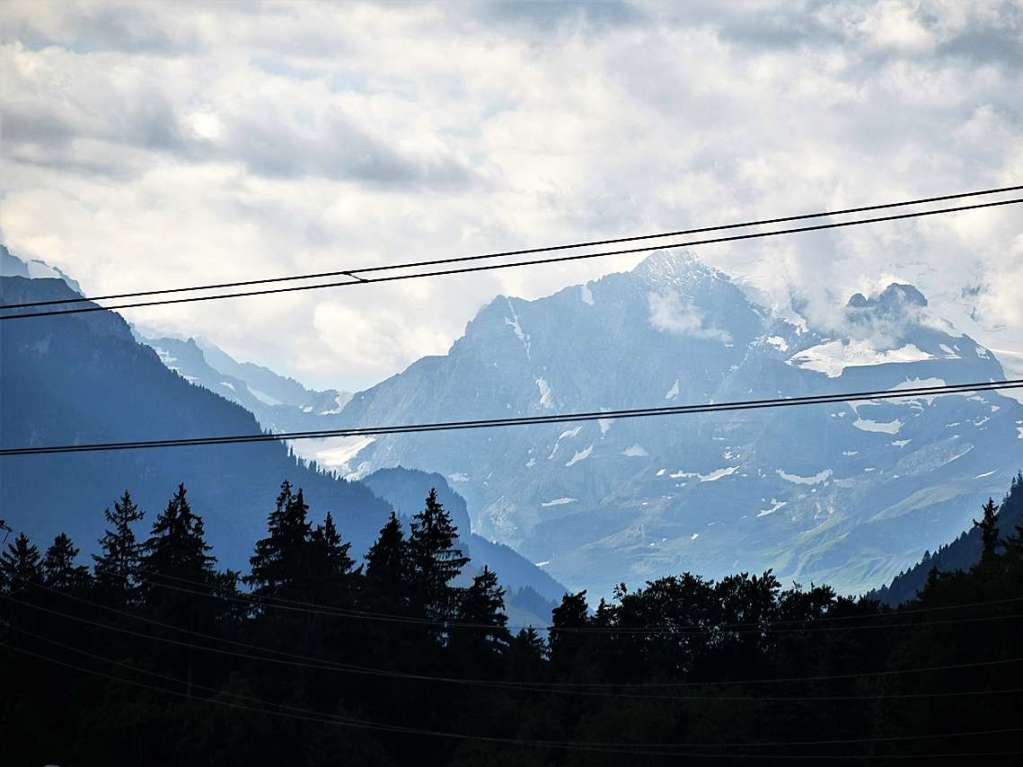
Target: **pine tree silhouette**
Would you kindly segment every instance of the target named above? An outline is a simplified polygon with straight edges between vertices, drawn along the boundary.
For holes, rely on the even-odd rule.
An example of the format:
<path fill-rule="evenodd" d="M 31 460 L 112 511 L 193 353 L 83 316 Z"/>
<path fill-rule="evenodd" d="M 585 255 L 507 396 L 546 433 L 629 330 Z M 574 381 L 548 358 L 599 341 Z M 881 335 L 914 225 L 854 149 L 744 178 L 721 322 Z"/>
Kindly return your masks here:
<path fill-rule="evenodd" d="M 351 581 L 355 563 L 350 554 L 351 542 L 344 542 L 335 524 L 331 513 L 327 512 L 324 522 L 312 531 L 308 545 L 310 562 L 309 567 L 313 600 L 336 604 L 344 604 L 351 601 Z"/>
<path fill-rule="evenodd" d="M 90 576 L 87 566 L 75 564 L 79 553 L 79 548 L 74 546 L 70 538 L 63 532 L 56 536 L 52 545 L 47 549 L 42 567 L 44 578 L 44 582 L 48 587 L 65 592 L 83 591 L 89 586 Z"/>
<path fill-rule="evenodd" d="M 28 538 L 25 534 L 21 532 L 0 556 L 0 571 L 4 580 L 5 591 L 14 594 L 28 589 L 31 584 L 40 584 L 44 581 L 39 550 Z"/>
<path fill-rule="evenodd" d="M 565 594 L 560 605 L 552 611 L 552 624 L 549 636 L 550 655 L 552 664 L 562 673 L 567 673 L 574 664 L 584 643 L 584 638 L 580 632 L 572 630 L 586 627 L 589 622 L 585 590 L 574 594 Z"/>
<path fill-rule="evenodd" d="M 102 553 L 98 555 L 93 555 L 96 586 L 100 598 L 119 606 L 133 603 L 137 598 L 141 572 L 142 545 L 137 541 L 132 525 L 143 519 L 144 514 L 132 500 L 126 489 L 123 495 L 115 504 L 113 513 L 108 508 L 104 512 L 105 519 L 110 526 L 99 541 Z"/>
<path fill-rule="evenodd" d="M 158 610 L 165 609 L 173 613 L 191 615 L 197 607 L 195 595 L 160 588 L 160 584 L 187 585 L 188 589 L 210 592 L 213 583 L 215 558 L 209 554 L 211 547 L 206 543 L 203 519 L 191 511 L 184 485 L 180 484 L 165 510 L 155 519 L 150 536 L 144 546 L 144 555 L 141 562 L 143 599 L 147 605 Z"/>
<path fill-rule="evenodd" d="M 973 527 L 981 530 L 982 549 L 981 562 L 984 563 L 988 562 L 996 555 L 999 535 L 997 521 L 998 506 L 993 503 L 993 499 L 989 498 L 988 502 L 982 507 L 983 515 L 981 521 L 973 520 Z"/>
<path fill-rule="evenodd" d="M 451 641 L 452 650 L 463 655 L 467 659 L 477 659 L 483 663 L 492 662 L 508 651 L 511 637 L 506 627 L 507 623 L 504 600 L 505 590 L 500 586 L 496 573 L 485 566 L 483 571 L 474 577 L 471 585 L 462 593 L 458 609 L 458 622 L 471 625 L 453 630 Z"/>
<path fill-rule="evenodd" d="M 455 544 L 458 530 L 437 498 L 436 488 L 432 488 L 426 500 L 424 509 L 413 517 L 409 542 L 412 558 L 417 599 L 424 607 L 427 615 L 437 618 L 451 616 L 456 605 L 457 594 L 450 584 L 459 574 L 469 560 Z"/>
<path fill-rule="evenodd" d="M 412 589 L 412 568 L 411 553 L 400 521 L 393 511 L 366 556 L 365 574 L 368 588 L 373 599 L 390 609 L 402 611 L 408 608 Z"/>
<path fill-rule="evenodd" d="M 533 681 L 543 677 L 548 653 L 546 642 L 536 629 L 531 626 L 520 630 L 511 642 L 509 650 L 509 676 L 513 679 L 525 681 Z"/>
<path fill-rule="evenodd" d="M 260 596 L 273 596 L 294 598 L 300 596 L 310 574 L 309 546 L 312 527 L 307 518 L 308 508 L 301 490 L 293 495 L 290 481 L 284 480 L 274 508 L 268 518 L 268 536 L 256 542 L 254 555 L 250 558 L 251 574 L 245 578 L 245 582 L 255 586 L 254 592 Z"/>

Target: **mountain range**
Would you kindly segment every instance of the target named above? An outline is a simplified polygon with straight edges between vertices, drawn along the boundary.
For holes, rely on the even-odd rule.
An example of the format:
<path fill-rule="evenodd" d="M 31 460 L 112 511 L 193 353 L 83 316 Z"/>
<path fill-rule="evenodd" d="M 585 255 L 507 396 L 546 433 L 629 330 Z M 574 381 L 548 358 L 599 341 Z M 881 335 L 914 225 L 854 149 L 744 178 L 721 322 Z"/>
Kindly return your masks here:
<path fill-rule="evenodd" d="M 466 499 L 476 532 L 511 545 L 571 588 L 606 594 L 620 581 L 633 583 L 686 569 L 709 577 L 770 568 L 784 580 L 825 583 L 856 593 L 886 583 L 907 565 L 963 530 L 986 496 L 999 494 L 1019 468 L 1023 406 L 996 392 L 792 408 L 439 433 L 390 435 L 346 442 L 338 468 L 351 478 L 401 464 L 443 474 Z M 630 272 L 617 273 L 531 301 L 501 295 L 482 308 L 446 355 L 422 358 L 397 375 L 354 395 L 339 415 L 342 425 L 355 426 L 484 418 L 876 390 L 1000 379 L 1005 375 L 993 353 L 931 313 L 925 297 L 912 285 L 892 284 L 874 296 L 854 295 L 827 321 L 813 322 L 795 309 L 773 310 L 759 303 L 750 290 L 688 255 L 659 251 Z"/>
<path fill-rule="evenodd" d="M 358 549 L 366 546 L 390 507 L 408 519 L 427 486 L 441 485 L 477 564 L 492 564 L 512 590 L 529 588 L 546 601 L 558 599 L 562 585 L 606 595 L 615 585 L 687 570 L 717 578 L 734 571 L 772 568 L 783 580 L 826 582 L 844 591 L 861 592 L 882 585 L 965 528 L 986 496 L 999 494 L 1018 471 L 1023 406 L 1007 396 L 989 392 L 768 410 L 339 440 L 291 446 L 317 458 L 322 470 L 279 445 L 184 448 L 112 457 L 52 456 L 17 471 L 5 462 L 0 498 L 12 508 L 35 508 L 31 524 L 50 530 L 83 508 L 101 508 L 134 481 L 148 509 L 162 503 L 180 478 L 212 512 L 211 534 L 223 539 L 229 562 L 242 562 L 284 475 L 305 487 L 316 511 L 334 510 Z M 4 445 L 325 428 L 526 415 L 884 389 L 1004 378 L 996 355 L 934 315 L 919 290 L 895 283 L 873 296 L 855 294 L 826 320 L 812 320 L 796 309 L 769 309 L 751 290 L 688 255 L 659 252 L 630 272 L 618 273 L 532 301 L 500 295 L 481 309 L 446 355 L 422 358 L 395 376 L 351 397 L 337 390 L 316 391 L 264 367 L 239 362 L 206 340 L 140 336 L 113 314 L 74 315 L 58 335 L 51 320 L 3 323 L 4 403 Z M 6 253 L 4 302 L 74 295 L 65 276 L 38 262 L 35 280 Z M 245 489 L 233 498 L 226 479 Z"/>
<path fill-rule="evenodd" d="M 323 391 L 311 390 L 291 378 L 280 375 L 265 367 L 246 362 L 240 363 L 213 344 L 201 339 L 189 338 L 184 340 L 171 337 L 148 337 L 137 333 L 138 340 L 154 349 L 164 364 L 190 382 L 214 392 L 253 413 L 266 430 L 291 432 L 331 428 L 337 421 L 336 417 L 350 398 L 351 394 L 332 389 Z"/>
<path fill-rule="evenodd" d="M 512 550 L 472 534 L 464 502 L 441 476 L 399 469 L 384 471 L 363 481 L 349 481 L 296 456 L 287 444 L 272 441 L 247 444 L 47 455 L 9 456 L 0 460 L 0 508 L 11 527 L 43 543 L 66 531 L 87 555 L 105 528 L 102 511 L 128 488 L 147 516 L 141 536 L 180 482 L 185 482 L 193 508 L 205 518 L 208 538 L 222 567 L 244 568 L 284 478 L 303 489 L 315 520 L 331 511 L 355 553 L 365 552 L 394 507 L 406 520 L 418 511 L 433 485 L 452 510 L 474 573 L 486 565 L 497 572 L 509 595 L 509 611 L 523 622 L 544 625 L 565 588 Z M 128 441 L 224 434 L 251 434 L 328 417 L 329 401 L 338 409 L 339 392 L 313 392 L 264 368 L 235 362 L 218 350 L 200 347 L 196 342 L 161 339 L 146 344 L 120 316 L 110 311 L 0 322 L 0 444 L 5 447 Z M 0 277 L 0 304 L 70 300 L 80 295 L 62 275 L 36 267 L 29 277 L 24 263 L 4 251 L 9 276 Z M 253 399 L 261 406 L 258 419 L 246 406 Z M 207 354 L 221 369 L 207 363 Z"/>

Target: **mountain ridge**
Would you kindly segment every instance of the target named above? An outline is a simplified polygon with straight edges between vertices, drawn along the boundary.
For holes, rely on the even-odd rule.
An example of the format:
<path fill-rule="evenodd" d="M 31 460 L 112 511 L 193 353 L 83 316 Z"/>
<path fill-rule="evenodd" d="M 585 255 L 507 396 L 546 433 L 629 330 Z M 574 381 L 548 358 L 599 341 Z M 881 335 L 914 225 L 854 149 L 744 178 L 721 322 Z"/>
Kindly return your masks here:
<path fill-rule="evenodd" d="M 362 445 L 337 468 L 354 478 L 390 465 L 412 465 L 445 475 L 467 497 L 477 531 L 519 549 L 569 586 L 607 593 L 617 579 L 654 577 L 671 571 L 694 570 L 715 577 L 738 567 L 767 568 L 794 579 L 825 580 L 851 592 L 879 585 L 958 530 L 978 496 L 1004 485 L 1017 468 L 1005 453 L 1018 448 L 1019 403 L 996 394 L 975 395 L 805 408 L 631 422 L 618 421 L 453 434 L 384 436 Z M 894 283 L 874 296 L 851 300 L 828 327 L 820 328 L 796 312 L 773 312 L 753 301 L 735 280 L 691 257 L 661 253 L 649 257 L 631 272 L 616 273 L 530 301 L 500 295 L 480 309 L 446 355 L 420 359 L 396 375 L 354 396 L 341 414 L 345 426 L 564 412 L 895 388 L 923 381 L 956 383 L 1005 377 L 994 354 L 932 315 L 918 289 Z"/>

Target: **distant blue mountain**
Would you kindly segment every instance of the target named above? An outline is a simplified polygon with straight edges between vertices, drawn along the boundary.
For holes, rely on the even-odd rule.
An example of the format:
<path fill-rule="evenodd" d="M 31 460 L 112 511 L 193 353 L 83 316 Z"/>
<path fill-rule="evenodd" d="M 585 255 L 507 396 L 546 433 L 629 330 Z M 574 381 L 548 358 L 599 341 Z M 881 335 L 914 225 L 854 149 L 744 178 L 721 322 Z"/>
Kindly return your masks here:
<path fill-rule="evenodd" d="M 84 294 L 79 284 L 59 269 L 51 266 L 40 260 L 33 260 L 25 261 L 13 255 L 4 245 L 0 244 L 0 277 L 7 276 L 18 276 L 28 278 L 57 278 L 62 280 L 74 291 L 79 294 Z"/>
<path fill-rule="evenodd" d="M 149 337 L 137 335 L 138 339 L 152 347 L 166 366 L 192 383 L 205 388 L 241 405 L 254 414 L 261 425 L 267 430 L 288 432 L 327 429 L 337 426 L 339 414 L 351 395 L 335 390 L 317 391 L 308 389 L 293 379 L 282 376 L 266 368 L 249 363 L 240 363 L 211 343 L 191 338 L 184 340 L 167 337 Z"/>
<path fill-rule="evenodd" d="M 209 538 L 222 565 L 245 567 L 255 540 L 262 535 L 281 482 L 285 479 L 304 489 L 315 519 L 331 511 L 357 551 L 365 551 L 385 521 L 391 507 L 360 483 L 339 479 L 295 459 L 281 442 L 0 458 L 0 506 L 9 525 L 43 541 L 64 529 L 87 551 L 103 531 L 103 509 L 128 488 L 152 521 L 179 482 L 185 482 L 195 510 L 206 519 Z M 261 428 L 251 413 L 169 370 L 151 348 L 136 341 L 124 319 L 109 312 L 7 321 L 0 326 L 0 445 L 31 446 L 258 433 Z M 0 299 L 5 303 L 74 298 L 76 294 L 60 279 L 0 278 Z"/>
<path fill-rule="evenodd" d="M 430 488 L 435 485 L 459 528 L 472 561 L 466 577 L 488 564 L 508 590 L 509 612 L 514 622 L 547 625 L 551 604 L 559 599 L 565 588 L 512 550 L 472 534 L 465 502 L 439 475 L 404 469 L 387 469 L 361 483 L 344 480 L 296 458 L 281 442 L 244 445 L 0 458 L 0 507 L 8 524 L 42 542 L 65 530 L 85 552 L 92 551 L 103 530 L 103 511 L 127 488 L 152 520 L 180 481 L 186 483 L 194 509 L 205 518 L 209 538 L 222 565 L 245 569 L 255 541 L 265 533 L 266 517 L 285 477 L 304 491 L 315 520 L 330 510 L 357 553 L 366 551 L 393 506 L 407 519 L 419 511 Z M 336 417 L 345 396 L 335 391 L 315 392 L 268 369 L 235 361 L 211 345 L 165 338 L 140 340 L 118 314 L 101 312 L 50 318 L 37 318 L 0 323 L 0 447 L 123 441 L 224 434 L 247 434 L 274 429 L 327 428 L 326 420 Z M 0 278 L 0 304 L 77 298 L 68 279 L 24 276 L 54 273 L 40 261 L 32 269 L 4 249 L 5 268 L 19 275 Z"/>
<path fill-rule="evenodd" d="M 493 542 L 472 532 L 470 518 L 465 500 L 451 488 L 445 478 L 438 474 L 398 467 L 380 470 L 364 477 L 361 481 L 380 497 L 388 501 L 401 517 L 407 521 L 422 508 L 424 498 L 431 488 L 437 489 L 438 498 L 459 528 L 462 546 L 472 559 L 472 567 L 478 571 L 485 565 L 497 573 L 503 586 L 511 592 L 529 588 L 553 606 L 559 603 L 567 589 L 549 575 L 506 545 Z"/>

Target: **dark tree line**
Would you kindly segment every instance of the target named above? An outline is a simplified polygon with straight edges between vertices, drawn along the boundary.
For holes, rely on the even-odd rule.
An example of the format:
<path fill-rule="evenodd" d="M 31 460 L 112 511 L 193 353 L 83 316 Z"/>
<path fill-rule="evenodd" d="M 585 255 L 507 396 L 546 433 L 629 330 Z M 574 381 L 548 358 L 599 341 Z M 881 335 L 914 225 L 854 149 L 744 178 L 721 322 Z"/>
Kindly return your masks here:
<path fill-rule="evenodd" d="M 1023 651 L 1023 530 L 998 532 L 998 507 L 990 500 L 979 519 L 984 554 L 972 569 L 932 574 L 915 599 L 894 610 L 872 599 L 842 597 L 826 586 L 784 588 L 771 573 L 734 575 L 715 582 L 688 573 L 657 579 L 634 591 L 623 585 L 591 609 L 584 592 L 566 595 L 545 627 L 509 627 L 498 576 L 486 568 L 469 580 L 454 524 L 432 491 L 408 527 L 392 514 L 361 563 L 329 514 L 315 524 L 301 490 L 284 481 L 245 573 L 220 570 L 183 485 L 140 537 L 146 516 L 126 492 L 105 514 L 107 528 L 88 569 L 74 543 L 62 533 L 43 551 L 24 535 L 14 536 L 0 555 L 0 747 L 3 765 L 410 764 L 418 765 L 683 763 L 716 764 L 828 760 L 902 764 L 907 757 L 1018 765 L 1023 742 Z"/>

